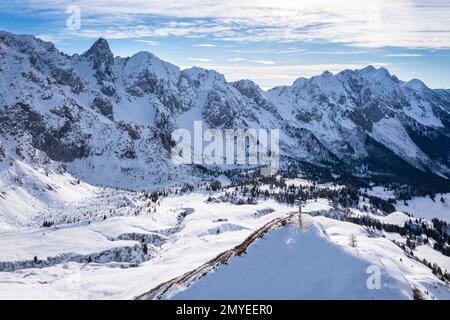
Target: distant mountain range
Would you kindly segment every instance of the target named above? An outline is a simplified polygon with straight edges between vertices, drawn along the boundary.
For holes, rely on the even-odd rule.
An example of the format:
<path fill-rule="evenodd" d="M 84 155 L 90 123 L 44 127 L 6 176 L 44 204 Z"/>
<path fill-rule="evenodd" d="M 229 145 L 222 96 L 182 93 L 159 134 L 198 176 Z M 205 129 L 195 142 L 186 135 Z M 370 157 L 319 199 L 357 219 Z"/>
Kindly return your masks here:
<path fill-rule="evenodd" d="M 366 67 L 360 70 L 345 70 L 334 75 L 327 71 L 310 79 L 299 78 L 290 86 L 282 86 L 264 91 L 249 79 L 230 83 L 218 72 L 195 67 L 183 70 L 147 52 L 140 52 L 128 58 L 114 57 L 106 40 L 98 39 L 86 53 L 69 56 L 57 50 L 54 45 L 31 36 L 0 32 L 0 160 L 6 162 L 18 159 L 43 168 L 54 162 L 62 165 L 76 177 L 90 183 L 108 186 L 141 189 L 172 182 L 190 181 L 208 172 L 196 166 L 174 166 L 170 160 L 171 132 L 178 127 L 192 129 L 193 120 L 202 120 L 207 126 L 217 128 L 279 128 L 281 135 L 281 166 L 283 170 L 295 173 L 303 172 L 328 177 L 427 185 L 439 189 L 450 189 L 450 90 L 431 90 L 421 80 L 402 81 L 383 68 Z"/>

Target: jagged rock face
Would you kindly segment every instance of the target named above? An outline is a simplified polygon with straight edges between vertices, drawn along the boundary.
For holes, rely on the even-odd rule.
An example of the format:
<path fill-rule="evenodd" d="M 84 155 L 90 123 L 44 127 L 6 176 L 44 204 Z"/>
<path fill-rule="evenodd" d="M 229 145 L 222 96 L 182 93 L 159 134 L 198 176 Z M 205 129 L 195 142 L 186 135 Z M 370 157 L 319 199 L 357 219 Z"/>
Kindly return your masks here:
<path fill-rule="evenodd" d="M 183 105 L 183 101 L 178 97 L 180 96 L 177 87 L 177 83 L 180 72 L 179 68 L 168 63 L 164 62 L 153 55 L 145 52 L 140 52 L 129 58 L 118 61 L 118 72 L 122 74 L 121 78 L 126 91 L 129 95 L 139 97 L 152 96 L 157 98 L 160 103 L 173 112 L 180 108 L 187 108 Z"/>
<path fill-rule="evenodd" d="M 89 50 L 81 55 L 86 58 L 90 61 L 96 77 L 100 84 L 101 83 L 114 80 L 114 74 L 113 70 L 114 62 L 114 57 L 106 40 L 101 38 L 95 42 Z"/>
<path fill-rule="evenodd" d="M 213 91 L 208 94 L 208 102 L 207 107 L 203 111 L 203 117 L 208 120 L 209 124 L 210 124 L 214 127 L 231 127 L 233 120 L 237 117 L 236 110 L 232 108 L 225 94 L 215 91 Z"/>
<path fill-rule="evenodd" d="M 257 86 L 253 81 L 249 80 L 241 80 L 230 84 L 236 88 L 250 106 L 256 110 L 262 108 L 267 111 L 274 115 L 276 118 L 280 119 L 280 116 L 276 106 L 270 101 L 266 97 L 262 89 Z"/>
<path fill-rule="evenodd" d="M 310 79 L 300 78 L 291 86 L 277 87 L 265 92 L 249 79 L 228 83 L 224 76 L 214 71 L 195 67 L 181 71 L 178 67 L 163 61 L 150 53 L 140 52 L 129 58 L 114 57 L 106 40 L 100 39 L 82 55 L 68 56 L 58 51 L 53 45 L 30 36 L 19 36 L 0 31 L 0 132 L 3 137 L 29 137 L 30 145 L 21 148 L 35 148 L 46 153 L 52 160 L 66 162 L 81 177 L 93 177 L 96 173 L 115 172 L 119 176 L 111 184 L 132 179 L 144 180 L 150 176 L 158 177 L 151 181 L 164 181 L 166 172 L 187 172 L 191 169 L 185 167 L 175 170 L 170 161 L 171 131 L 179 127 L 190 128 L 193 120 L 202 120 L 206 126 L 222 128 L 280 128 L 281 138 L 282 166 L 287 167 L 296 162 L 304 162 L 338 171 L 369 177 L 384 172 L 395 175 L 401 166 L 446 177 L 450 175 L 450 90 L 430 90 L 420 80 L 401 81 L 383 68 L 368 67 L 360 70 L 346 70 L 335 75 L 328 72 Z"/>
<path fill-rule="evenodd" d="M 416 81 L 405 83 L 390 75 L 387 69 L 369 67 L 354 71 L 347 70 L 334 75 L 328 72 L 310 79 L 299 79 L 290 87 L 276 87 L 267 93 L 268 99 L 285 111 L 285 118 L 290 113 L 294 114 L 296 125 L 308 128 L 332 153 L 345 162 L 360 164 L 371 161 L 366 140 L 370 138 L 384 146 L 405 161 L 415 167 L 436 172 L 448 176 L 449 172 L 448 159 L 449 155 L 448 151 L 439 152 L 440 160 L 419 141 L 428 139 L 428 144 L 449 137 L 449 132 L 444 123 L 448 114 L 449 99 L 441 92 L 428 89 L 424 84 L 419 85 Z M 416 128 L 413 135 L 410 127 Z M 380 163 L 381 168 L 385 165 Z"/>
<path fill-rule="evenodd" d="M 30 135 L 32 141 L 31 146 L 43 151 L 51 158 L 58 161 L 72 161 L 78 158 L 83 158 L 89 155 L 88 135 L 84 134 L 77 126 L 80 122 L 71 121 L 69 117 L 64 117 L 64 122 L 59 126 L 51 127 L 48 121 L 42 115 L 35 111 L 28 105 L 22 103 L 18 103 L 9 107 L 0 108 L 0 133 L 4 136 L 10 135 L 17 136 Z M 19 146 L 23 149 L 30 146 Z"/>
<path fill-rule="evenodd" d="M 107 117 L 109 118 L 107 119 L 113 120 L 113 107 L 111 102 L 110 101 L 98 96 L 93 99 L 91 106 L 92 108 L 96 108 L 101 114 Z"/>
<path fill-rule="evenodd" d="M 84 87 L 83 83 L 79 76 L 75 73 L 73 69 L 56 69 L 56 68 L 52 70 L 52 75 L 56 83 L 63 86 L 67 86 L 71 88 L 72 92 L 75 94 L 79 94 L 83 91 Z"/>

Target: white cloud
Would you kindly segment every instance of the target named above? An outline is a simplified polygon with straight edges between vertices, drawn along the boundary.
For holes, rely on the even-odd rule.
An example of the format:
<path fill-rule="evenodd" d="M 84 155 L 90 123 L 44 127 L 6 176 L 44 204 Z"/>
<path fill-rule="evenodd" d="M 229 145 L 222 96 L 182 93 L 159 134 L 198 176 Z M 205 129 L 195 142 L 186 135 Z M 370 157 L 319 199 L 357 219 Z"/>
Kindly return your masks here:
<path fill-rule="evenodd" d="M 207 44 L 198 44 L 192 45 L 195 47 L 215 47 L 217 46 L 213 44 L 209 44 L 205 43 Z"/>
<path fill-rule="evenodd" d="M 274 53 L 279 54 L 285 54 L 298 53 L 302 53 L 306 51 L 305 49 L 295 49 L 289 48 L 285 50 L 281 50 Z"/>
<path fill-rule="evenodd" d="M 246 59 L 238 57 L 236 58 L 231 58 L 227 59 L 227 61 L 234 62 L 246 61 L 244 60 Z"/>
<path fill-rule="evenodd" d="M 173 1 L 161 0 L 77 0 L 82 12 L 82 31 L 75 35 L 90 37 L 104 35 L 105 25 L 101 22 L 106 20 L 116 24 L 112 27 L 107 27 L 106 34 L 124 38 L 135 37 L 144 34 L 163 37 L 171 35 L 191 37 L 201 37 L 208 36 L 213 39 L 239 41 L 276 41 L 281 42 L 317 40 L 366 47 L 374 47 L 395 46 L 413 48 L 423 47 L 434 48 L 450 47 L 450 4 L 448 0 L 433 1 L 409 0 L 367 0 L 363 1 L 345 0 L 287 0 L 275 2 L 271 0 L 230 0 L 226 1 L 196 0 Z M 31 11 L 64 16 L 64 9 L 74 1 L 68 0 L 23 0 L 1 5 L 11 10 Z M 156 18 L 175 19 L 183 18 L 183 22 L 167 23 Z"/>
<path fill-rule="evenodd" d="M 389 54 L 383 55 L 386 57 L 420 57 L 424 55 L 420 54 L 404 53 L 400 54 Z"/>
<path fill-rule="evenodd" d="M 250 60 L 250 62 L 252 62 L 265 65 L 273 65 L 276 64 L 272 61 L 268 60 Z"/>
<path fill-rule="evenodd" d="M 134 41 L 139 42 L 147 44 L 151 46 L 156 46 L 160 44 L 156 41 L 152 40 L 145 40 L 139 39 Z"/>
<path fill-rule="evenodd" d="M 211 59 L 203 58 L 189 58 L 188 60 L 192 61 L 201 62 L 209 62 L 213 61 Z"/>
<path fill-rule="evenodd" d="M 57 37 L 51 35 L 45 34 L 39 34 L 41 35 L 36 35 L 36 37 L 44 41 L 51 42 L 57 44 L 61 43 L 60 42 L 60 39 Z"/>
<path fill-rule="evenodd" d="M 348 50 L 344 51 L 306 51 L 302 53 L 305 55 L 349 55 L 357 55 L 370 53 L 370 51 L 365 51 L 361 50 L 357 51 L 351 50 Z"/>

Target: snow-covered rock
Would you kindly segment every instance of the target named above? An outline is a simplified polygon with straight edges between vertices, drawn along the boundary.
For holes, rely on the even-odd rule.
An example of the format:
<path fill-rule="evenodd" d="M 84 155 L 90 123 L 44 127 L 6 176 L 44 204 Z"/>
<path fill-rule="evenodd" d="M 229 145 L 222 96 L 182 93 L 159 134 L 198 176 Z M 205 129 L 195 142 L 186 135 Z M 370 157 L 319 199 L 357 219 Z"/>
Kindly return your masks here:
<path fill-rule="evenodd" d="M 194 173 L 191 167 L 174 167 L 170 160 L 170 134 L 173 129 L 182 128 L 192 129 L 193 121 L 201 120 L 209 127 L 232 128 L 276 128 L 281 130 L 281 168 L 305 162 L 336 172 L 368 177 L 383 174 L 393 175 L 409 182 L 427 171 L 435 174 L 428 184 L 441 184 L 450 175 L 449 162 L 450 95 L 444 90 L 430 90 L 417 79 L 404 84 L 385 69 L 369 66 L 360 70 L 346 70 L 334 75 L 328 71 L 310 79 L 300 78 L 291 86 L 277 87 L 265 92 L 249 79 L 228 83 L 223 75 L 215 71 L 195 67 L 183 70 L 146 52 L 140 52 L 128 58 L 114 57 L 105 39 L 99 39 L 84 54 L 69 56 L 60 52 L 50 43 L 32 37 L 0 32 L 0 133 L 3 138 L 12 137 L 11 143 L 20 141 L 22 136 L 28 136 L 29 144 L 21 147 L 42 150 L 51 160 L 64 162 L 73 175 L 89 182 L 106 185 L 147 189 L 149 180 L 156 183 L 190 179 Z"/>

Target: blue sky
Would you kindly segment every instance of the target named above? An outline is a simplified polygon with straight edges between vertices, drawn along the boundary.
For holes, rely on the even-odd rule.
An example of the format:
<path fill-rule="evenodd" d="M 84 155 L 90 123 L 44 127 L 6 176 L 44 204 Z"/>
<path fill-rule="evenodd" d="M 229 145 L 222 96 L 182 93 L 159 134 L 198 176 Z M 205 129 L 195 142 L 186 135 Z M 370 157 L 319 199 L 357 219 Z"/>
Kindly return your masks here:
<path fill-rule="evenodd" d="M 32 34 L 55 43 L 58 48 L 67 53 L 83 53 L 99 36 L 107 39 L 115 55 L 129 56 L 139 51 L 149 51 L 161 58 L 184 68 L 195 65 L 219 71 L 230 81 L 246 78 L 253 80 L 265 89 L 278 85 L 289 85 L 299 76 L 309 77 L 328 70 L 334 73 L 347 68 L 354 69 L 370 64 L 385 67 L 402 80 L 419 78 L 432 88 L 450 88 L 450 0 L 367 0 L 360 3 L 348 0 L 280 0 L 276 2 L 267 0 L 227 1 L 197 0 L 172 1 L 166 0 L 96 0 L 67 1 L 63 0 L 5 0 L 0 3 L 0 29 L 18 33 Z"/>

